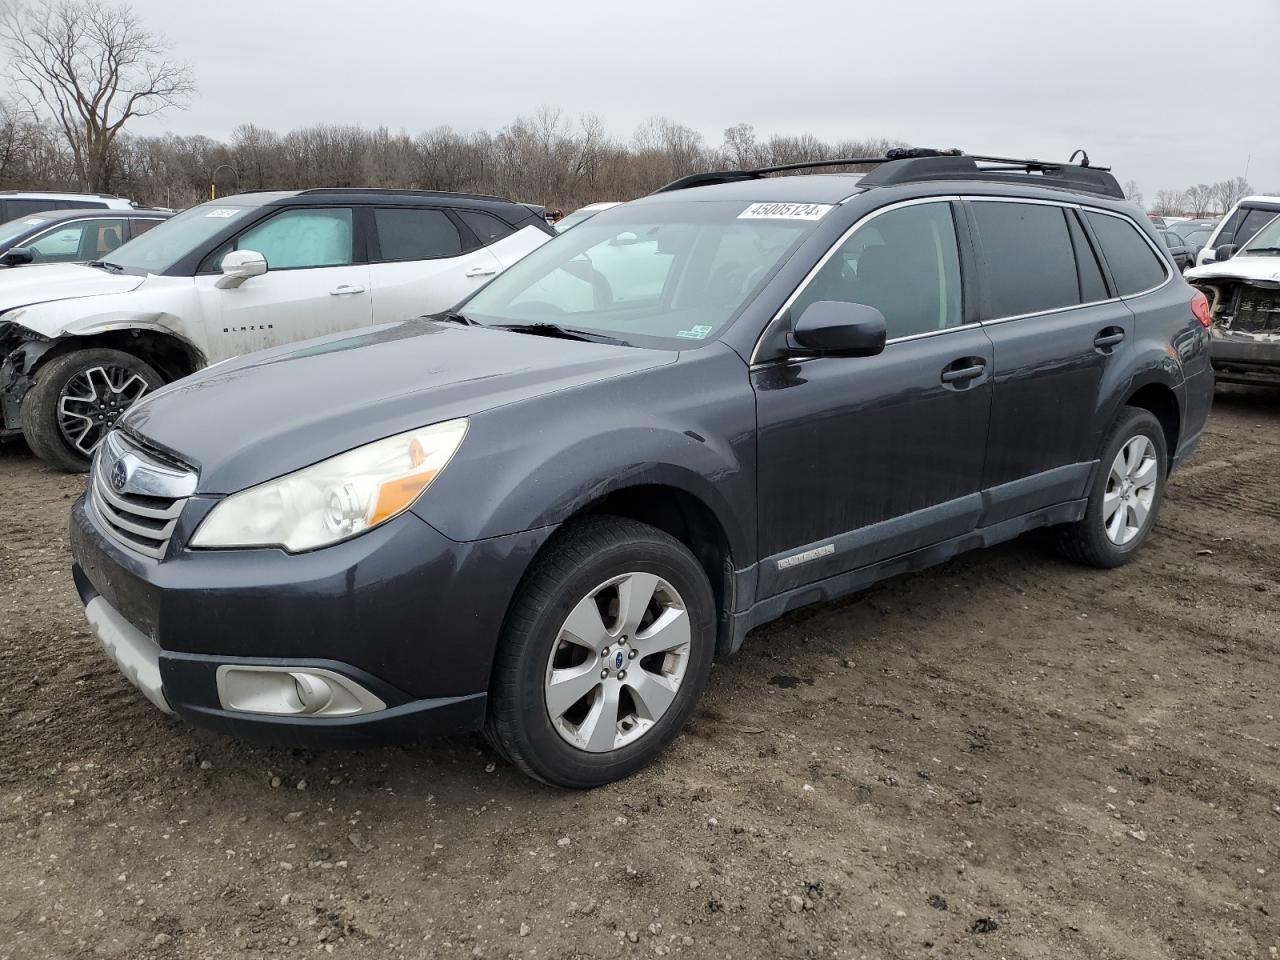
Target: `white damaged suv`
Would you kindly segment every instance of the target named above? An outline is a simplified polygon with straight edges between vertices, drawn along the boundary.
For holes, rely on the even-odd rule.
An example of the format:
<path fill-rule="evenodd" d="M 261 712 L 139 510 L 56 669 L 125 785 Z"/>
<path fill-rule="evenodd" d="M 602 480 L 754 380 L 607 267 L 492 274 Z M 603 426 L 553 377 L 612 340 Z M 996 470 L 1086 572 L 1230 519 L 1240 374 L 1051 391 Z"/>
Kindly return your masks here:
<path fill-rule="evenodd" d="M 550 238 L 554 232 L 533 207 L 500 198 L 437 192 L 337 188 L 242 194 L 195 206 L 89 265 L 39 265 L 0 273 L 0 437 L 22 434 L 38 457 L 65 471 L 84 471 L 101 439 L 124 410 L 148 391 L 226 358 L 315 336 L 444 311 Z"/>

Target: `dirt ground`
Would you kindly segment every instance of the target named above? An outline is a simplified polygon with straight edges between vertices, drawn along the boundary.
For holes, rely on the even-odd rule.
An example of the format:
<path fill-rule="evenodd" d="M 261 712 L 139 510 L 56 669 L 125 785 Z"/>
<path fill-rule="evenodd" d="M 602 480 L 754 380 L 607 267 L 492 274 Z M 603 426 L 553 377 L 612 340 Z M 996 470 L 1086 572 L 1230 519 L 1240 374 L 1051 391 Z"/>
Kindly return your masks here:
<path fill-rule="evenodd" d="M 1107 574 L 1063 564 L 1033 538 L 981 552 L 833 605 L 811 608 L 751 634 L 740 657 L 715 667 L 711 688 L 689 728 L 659 764 L 628 781 L 585 795 L 533 785 L 472 738 L 356 754 L 302 752 L 245 745 L 167 721 L 119 676 L 89 636 L 70 580 L 64 518 L 83 480 L 53 473 L 14 444 L 0 450 L 0 958 L 204 958 L 281 956 L 444 957 L 1212 958 L 1277 956 L 1280 940 L 1280 485 L 1280 391 L 1220 389 L 1208 436 L 1193 462 L 1174 477 L 1156 535 L 1133 565 Z"/>

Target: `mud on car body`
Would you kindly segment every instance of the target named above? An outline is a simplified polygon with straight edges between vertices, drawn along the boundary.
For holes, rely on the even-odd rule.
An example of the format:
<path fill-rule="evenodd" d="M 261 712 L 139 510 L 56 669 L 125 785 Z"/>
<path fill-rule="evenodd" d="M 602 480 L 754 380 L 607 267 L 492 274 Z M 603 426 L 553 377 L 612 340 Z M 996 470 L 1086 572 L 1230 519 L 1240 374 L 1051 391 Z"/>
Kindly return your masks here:
<path fill-rule="evenodd" d="M 549 238 L 553 231 L 532 207 L 499 198 L 425 191 L 344 189 L 237 194 L 192 208 L 89 264 L 46 264 L 0 271 L 0 435 L 22 433 L 38 456 L 63 470 L 84 470 L 95 447 L 125 408 L 149 391 L 220 360 L 268 347 L 413 316 L 450 306 Z"/>
<path fill-rule="evenodd" d="M 1067 555 L 1102 568 L 1126 563 L 1150 536 L 1168 474 L 1194 450 L 1210 406 L 1205 301 L 1179 277 L 1153 230 L 1107 172 L 1075 165 L 998 161 L 924 151 L 880 160 L 872 174 L 769 177 L 766 170 L 700 175 L 595 216 L 535 251 L 451 312 L 234 359 L 157 391 L 125 414 L 98 453 L 87 495 L 73 507 L 74 577 L 96 635 L 155 705 L 200 725 L 292 743 L 343 743 L 483 728 L 501 753 L 533 777 L 572 788 L 597 785 L 636 771 L 677 735 L 707 681 L 713 656 L 733 653 L 751 628 L 786 612 L 1041 526 L 1053 526 Z"/>

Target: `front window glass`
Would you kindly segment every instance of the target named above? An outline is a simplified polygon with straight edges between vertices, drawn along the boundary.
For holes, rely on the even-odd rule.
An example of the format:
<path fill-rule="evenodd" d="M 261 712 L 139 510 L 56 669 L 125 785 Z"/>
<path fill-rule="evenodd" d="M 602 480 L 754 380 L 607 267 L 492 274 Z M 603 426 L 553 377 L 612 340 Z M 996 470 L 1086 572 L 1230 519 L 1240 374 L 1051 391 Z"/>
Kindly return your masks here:
<path fill-rule="evenodd" d="M 1278 215 L 1275 211 L 1256 208 L 1248 211 L 1236 232 L 1233 241 L 1238 248 L 1247 245 L 1266 226 L 1274 221 Z"/>
<path fill-rule="evenodd" d="M 957 326 L 962 323 L 960 268 L 954 223 L 949 202 L 939 202 L 906 206 L 880 214 L 854 232 L 818 272 L 791 305 L 789 321 L 793 324 L 810 304 L 817 301 L 844 301 L 872 306 L 884 314 L 888 337 L 892 339 Z"/>
<path fill-rule="evenodd" d="M 214 201 L 187 210 L 113 251 L 109 259 L 127 271 L 160 274 L 170 269 L 186 256 L 232 224 L 241 221 L 257 207 L 240 206 Z"/>
<path fill-rule="evenodd" d="M 123 221 L 116 219 L 77 221 L 51 230 L 27 244 L 33 253 L 34 262 L 63 262 L 88 261 L 101 258 L 121 245 L 123 238 Z"/>
<path fill-rule="evenodd" d="M 751 205 L 743 201 L 651 203 L 604 212 L 539 248 L 482 289 L 461 307 L 467 316 L 486 325 L 551 323 L 572 329 L 601 333 L 640 345 L 680 349 L 713 339 L 762 288 L 765 282 L 815 226 L 814 220 L 739 218 Z"/>
<path fill-rule="evenodd" d="M 1254 236 L 1241 251 L 1241 254 L 1274 256 L 1280 253 L 1280 216 L 1273 215 L 1273 219 Z"/>
<path fill-rule="evenodd" d="M 351 264 L 353 260 L 352 229 L 352 210 L 348 208 L 309 208 L 288 210 L 252 227 L 239 236 L 232 249 L 255 251 L 263 255 L 270 270 L 326 267 Z"/>

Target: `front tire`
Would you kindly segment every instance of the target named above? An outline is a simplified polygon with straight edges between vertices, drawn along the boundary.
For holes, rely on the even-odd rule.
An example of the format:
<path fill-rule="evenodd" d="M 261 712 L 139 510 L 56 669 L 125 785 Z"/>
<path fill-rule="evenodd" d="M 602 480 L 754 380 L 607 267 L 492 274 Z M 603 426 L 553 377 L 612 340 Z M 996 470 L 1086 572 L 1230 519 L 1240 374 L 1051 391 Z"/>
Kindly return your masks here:
<path fill-rule="evenodd" d="M 55 357 L 36 371 L 34 384 L 23 399 L 20 411 L 21 426 L 28 445 L 38 457 L 60 470 L 73 473 L 87 471 L 93 452 L 121 414 L 140 397 L 160 386 L 164 381 L 153 367 L 129 353 L 108 348 L 90 348 Z"/>
<path fill-rule="evenodd" d="M 628 776 L 649 763 L 681 730 L 706 685 L 714 651 L 716 615 L 712 590 L 702 567 L 683 544 L 654 527 L 621 518 L 597 517 L 571 523 L 556 535 L 519 590 L 504 628 L 490 693 L 486 734 L 498 751 L 531 777 L 555 786 L 580 789 L 596 787 Z"/>
<path fill-rule="evenodd" d="M 1078 563 L 1101 568 L 1116 568 L 1128 562 L 1146 541 L 1154 527 L 1165 489 L 1168 461 L 1166 440 L 1162 426 L 1155 416 L 1145 409 L 1124 407 L 1104 440 L 1099 464 L 1084 517 L 1079 521 L 1061 528 L 1058 539 L 1059 552 Z"/>

